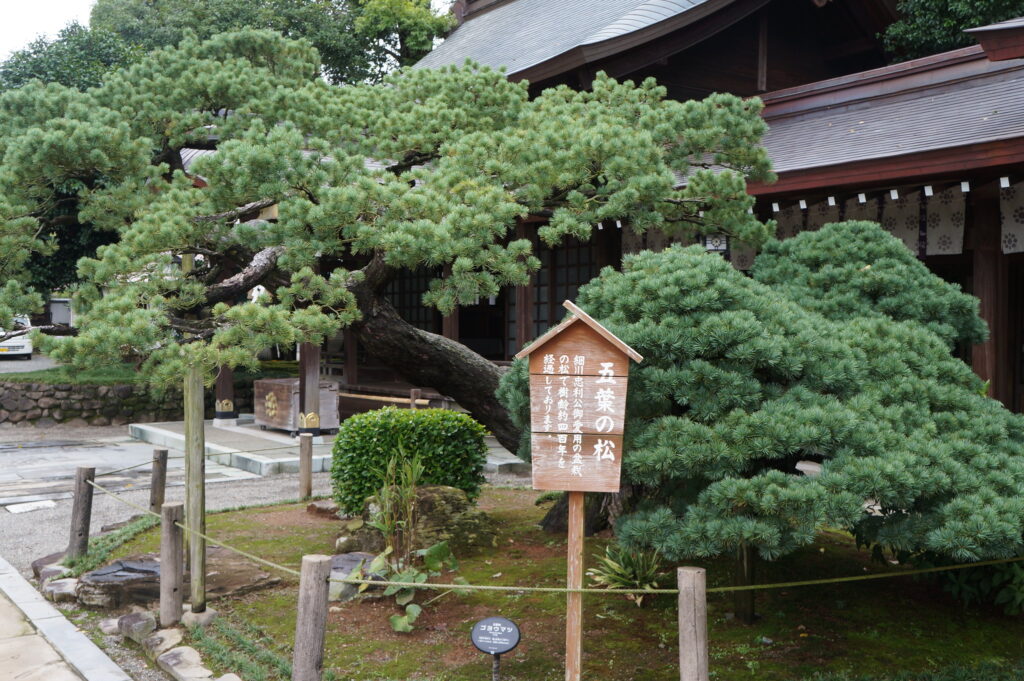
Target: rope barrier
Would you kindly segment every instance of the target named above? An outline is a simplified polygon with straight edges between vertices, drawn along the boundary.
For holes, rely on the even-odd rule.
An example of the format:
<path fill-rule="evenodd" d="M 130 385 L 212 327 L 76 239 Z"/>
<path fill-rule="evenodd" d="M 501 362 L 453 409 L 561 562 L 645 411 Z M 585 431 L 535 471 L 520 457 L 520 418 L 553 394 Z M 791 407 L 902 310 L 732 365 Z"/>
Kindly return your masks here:
<path fill-rule="evenodd" d="M 401 582 L 369 579 L 331 578 L 329 582 L 356 585 L 362 584 L 391 587 L 459 591 L 464 590 L 473 591 L 600 594 L 607 595 L 646 594 L 679 594 L 679 589 L 619 589 L 521 586 L 507 585 L 476 585 L 466 584 Z M 755 585 L 716 587 L 706 589 L 706 593 L 719 593 L 766 590 L 862 581 L 909 576 L 1024 561 L 1024 556 L 1018 557 L 895 572 Z M 299 577 L 299 571 L 267 560 L 227 544 L 206 534 L 190 528 L 182 523 L 175 523 L 181 529 L 205 539 L 210 542 L 251 559 L 266 566 Z M 122 498 L 91 481 L 86 482 L 122 503 L 148 514 L 159 518 L 160 514 Z"/>

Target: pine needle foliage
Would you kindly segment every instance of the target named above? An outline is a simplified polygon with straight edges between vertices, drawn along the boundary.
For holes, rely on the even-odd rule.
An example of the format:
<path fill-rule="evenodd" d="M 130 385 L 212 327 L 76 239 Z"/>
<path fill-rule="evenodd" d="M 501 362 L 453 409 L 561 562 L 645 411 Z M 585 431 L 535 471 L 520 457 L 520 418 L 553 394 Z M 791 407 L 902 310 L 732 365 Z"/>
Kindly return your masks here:
<path fill-rule="evenodd" d="M 951 340 L 982 338 L 983 325 L 969 314 L 976 304 L 898 252 L 900 243 L 875 224 L 833 224 L 782 243 L 769 243 L 752 279 L 732 268 L 724 259 L 694 246 L 625 257 L 621 273 L 608 268 L 580 291 L 579 304 L 646 359 L 630 371 L 624 476 L 641 490 L 639 507 L 617 524 L 618 538 L 628 546 L 654 548 L 670 560 L 718 556 L 744 545 L 757 548 L 762 558 L 775 559 L 811 542 L 823 525 L 854 528 L 862 542 L 901 552 L 928 551 L 962 561 L 1018 555 L 1024 526 L 1024 420 L 983 395 L 983 384 L 964 363 L 950 355 Z M 525 366 L 519 364 L 505 378 L 500 395 L 527 429 Z M 807 477 L 795 466 L 803 460 L 822 463 L 821 475 Z M 925 309 L 908 302 L 915 295 L 930 298 Z M 902 294 L 908 305 L 893 303 Z"/>
<path fill-rule="evenodd" d="M 248 30 L 200 40 L 190 36 L 105 76 L 102 85 L 84 92 L 33 82 L 0 96 L 0 271 L 15 282 L 0 290 L 0 326 L 10 309 L 30 303 L 17 279 L 27 253 L 43 249 L 57 202 L 79 222 L 116 235 L 115 241 L 78 263 L 79 336 L 52 342 L 47 348 L 59 360 L 88 366 L 130 360 L 157 383 L 177 383 L 186 365 L 202 367 L 210 379 L 218 365 L 255 367 L 257 351 L 275 344 L 318 343 L 364 315 L 355 292 L 372 301 L 399 271 L 426 268 L 438 273 L 422 302 L 445 313 L 525 281 L 540 266 L 529 241 L 514 238 L 516 221 L 531 216 L 550 218 L 539 234 L 551 246 L 571 236 L 586 241 L 601 220 L 621 220 L 639 230 L 658 227 L 674 233 L 719 232 L 759 246 L 773 229 L 747 212 L 753 201 L 745 192 L 746 179 L 770 180 L 768 157 L 758 143 L 765 129 L 758 101 L 717 94 L 701 102 L 675 102 L 652 80 L 639 84 L 598 76 L 590 92 L 554 87 L 529 100 L 526 83 L 511 83 L 503 73 L 469 64 L 455 69 L 397 71 L 378 85 L 331 86 L 317 76 L 321 59 L 310 43 L 268 31 Z M 184 171 L 182 149 L 217 147 Z M 276 222 L 253 218 L 253 206 L 278 206 Z M 247 301 L 244 293 L 259 282 L 269 291 L 259 303 Z M 190 256 L 197 262 L 190 271 L 177 264 Z M 246 284 L 223 292 L 234 276 Z"/>

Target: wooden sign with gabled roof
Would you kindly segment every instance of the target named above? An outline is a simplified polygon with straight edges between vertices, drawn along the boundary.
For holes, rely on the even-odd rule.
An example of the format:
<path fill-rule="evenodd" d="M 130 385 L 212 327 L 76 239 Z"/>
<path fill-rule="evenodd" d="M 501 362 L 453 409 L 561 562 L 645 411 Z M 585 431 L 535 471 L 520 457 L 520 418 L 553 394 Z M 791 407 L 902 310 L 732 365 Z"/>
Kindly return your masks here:
<path fill-rule="evenodd" d="M 572 590 L 582 588 L 583 568 L 584 492 L 619 492 L 629 360 L 641 362 L 643 357 L 569 300 L 562 305 L 573 314 L 517 354 L 515 358 L 529 357 L 533 488 L 540 490 L 568 491 L 567 586 Z M 582 593 L 570 590 L 567 595 L 566 653 L 566 681 L 580 681 L 582 650 Z"/>
<path fill-rule="evenodd" d="M 643 357 L 569 300 L 563 306 L 573 314 L 517 354 L 517 358 L 529 357 L 531 409 L 531 442 L 534 488 L 540 490 L 615 492 L 619 491 L 626 396 L 628 384 L 629 360 L 641 362 Z"/>

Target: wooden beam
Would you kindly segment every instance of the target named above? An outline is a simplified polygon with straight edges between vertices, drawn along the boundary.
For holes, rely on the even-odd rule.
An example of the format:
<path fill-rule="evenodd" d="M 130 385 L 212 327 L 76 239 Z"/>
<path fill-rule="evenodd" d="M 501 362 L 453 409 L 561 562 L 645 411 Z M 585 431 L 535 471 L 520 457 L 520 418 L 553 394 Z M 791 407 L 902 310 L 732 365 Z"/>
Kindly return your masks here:
<path fill-rule="evenodd" d="M 1008 345 L 1009 330 L 1007 302 L 1007 285 L 1008 277 L 1006 257 L 1002 254 L 1000 244 L 1001 228 L 999 200 L 994 183 L 976 188 L 971 194 L 971 219 L 970 227 L 974 233 L 972 293 L 980 299 L 979 314 L 989 326 L 989 340 L 972 348 L 972 367 L 980 378 L 989 382 L 989 395 L 1011 408 L 1013 385 L 1012 367 L 1009 360 Z"/>
<path fill-rule="evenodd" d="M 316 436 L 320 435 L 320 345 L 312 343 L 303 343 L 300 347 L 300 401 L 299 432 Z"/>

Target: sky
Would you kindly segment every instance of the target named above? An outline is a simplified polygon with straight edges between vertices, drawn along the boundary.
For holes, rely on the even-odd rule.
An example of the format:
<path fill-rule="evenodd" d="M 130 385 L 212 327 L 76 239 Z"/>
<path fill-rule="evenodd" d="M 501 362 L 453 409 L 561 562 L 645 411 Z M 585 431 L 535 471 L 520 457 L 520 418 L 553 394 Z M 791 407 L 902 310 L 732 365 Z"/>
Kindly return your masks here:
<path fill-rule="evenodd" d="M 44 34 L 52 39 L 67 24 L 75 20 L 84 25 L 88 25 L 89 13 L 94 0 L 0 0 L 0 60 L 4 59 L 12 52 L 24 47 L 39 35 Z"/>

